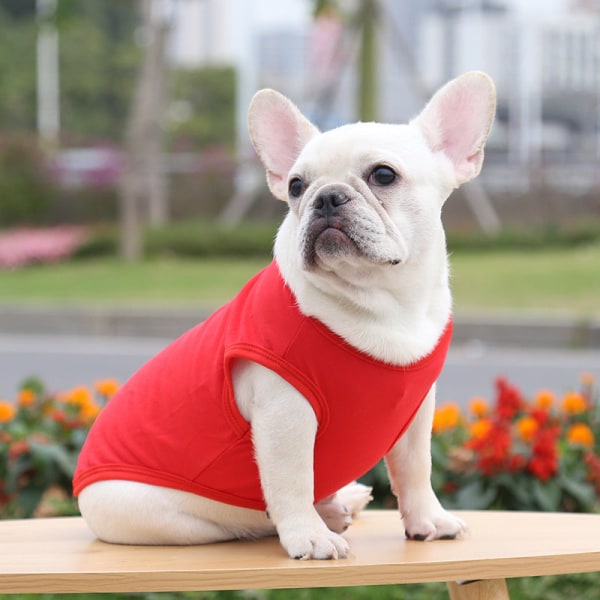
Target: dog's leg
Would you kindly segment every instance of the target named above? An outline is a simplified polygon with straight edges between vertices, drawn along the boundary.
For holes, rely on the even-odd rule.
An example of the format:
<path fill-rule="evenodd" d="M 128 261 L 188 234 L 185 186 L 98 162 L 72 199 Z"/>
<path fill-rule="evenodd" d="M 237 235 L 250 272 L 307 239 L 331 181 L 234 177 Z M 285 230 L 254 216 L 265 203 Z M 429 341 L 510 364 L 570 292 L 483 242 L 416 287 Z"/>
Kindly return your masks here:
<path fill-rule="evenodd" d="M 250 510 L 228 505 L 179 490 L 130 481 L 108 480 L 91 484 L 82 491 L 78 499 L 81 512 L 89 526 L 100 539 L 111 543 L 132 544 L 165 544 L 174 545 L 203 544 L 242 538 L 253 538 L 276 534 L 273 525 L 262 511 Z"/>
<path fill-rule="evenodd" d="M 392 489 L 398 500 L 399 509 L 404 522 L 406 537 L 416 540 L 450 539 L 462 536 L 467 529 L 464 523 L 443 509 L 431 486 L 431 431 L 435 401 L 435 386 L 434 384 L 422 405 L 409 427 L 385 458 L 386 464 L 392 485 Z"/>
<path fill-rule="evenodd" d="M 327 527 L 314 506 L 314 482 L 313 459 L 317 422 L 313 409 L 301 394 L 272 371 L 250 361 L 239 361 L 234 365 L 233 376 L 236 400 L 243 416 L 250 422 L 261 483 L 269 515 L 277 530 L 281 543 L 291 557 L 303 559 L 327 559 L 347 556 L 349 548 L 346 541 Z"/>
<path fill-rule="evenodd" d="M 342 533 L 349 527 L 353 519 L 357 517 L 359 513 L 372 499 L 371 493 L 373 488 L 356 482 L 352 482 L 339 490 L 334 494 L 322 500 L 315 505 L 316 510 L 327 525 L 329 529 L 337 533 Z"/>

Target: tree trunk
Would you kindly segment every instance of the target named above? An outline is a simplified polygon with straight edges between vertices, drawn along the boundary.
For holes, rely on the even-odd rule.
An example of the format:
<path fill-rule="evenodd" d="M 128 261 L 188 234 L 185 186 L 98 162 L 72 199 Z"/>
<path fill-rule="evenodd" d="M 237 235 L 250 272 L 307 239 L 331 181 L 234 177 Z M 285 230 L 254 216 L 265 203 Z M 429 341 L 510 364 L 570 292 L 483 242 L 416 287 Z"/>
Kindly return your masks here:
<path fill-rule="evenodd" d="M 122 257 L 128 260 L 141 258 L 143 248 L 142 237 L 143 224 L 149 221 L 154 224 L 165 222 L 167 214 L 166 176 L 163 158 L 163 146 L 164 138 L 162 124 L 166 95 L 165 91 L 167 70 L 165 52 L 172 21 L 162 0 L 139 0 L 141 10 L 144 51 L 126 133 L 125 146 L 124 172 L 121 183 L 120 200 L 121 235 L 120 248 Z"/>
<path fill-rule="evenodd" d="M 377 39 L 376 32 L 377 10 L 376 0 L 361 0 L 361 7 L 359 13 L 360 26 L 362 26 L 359 65 L 359 119 L 364 122 L 376 121 L 377 117 Z"/>

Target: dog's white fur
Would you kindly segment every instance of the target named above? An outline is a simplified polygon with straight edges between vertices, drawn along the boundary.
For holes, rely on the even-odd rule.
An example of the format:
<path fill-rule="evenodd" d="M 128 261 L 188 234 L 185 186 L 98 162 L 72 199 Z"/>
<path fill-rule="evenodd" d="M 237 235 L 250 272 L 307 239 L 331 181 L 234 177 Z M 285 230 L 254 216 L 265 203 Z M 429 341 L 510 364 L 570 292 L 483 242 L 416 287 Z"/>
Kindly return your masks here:
<path fill-rule="evenodd" d="M 421 114 L 407 125 L 359 123 L 321 133 L 284 97 L 269 89 L 255 95 L 249 113 L 250 136 L 265 167 L 271 193 L 291 206 L 276 238 L 275 255 L 284 278 L 296 296 L 301 311 L 318 319 L 356 348 L 388 364 L 411 364 L 431 351 L 447 323 L 451 308 L 445 240 L 440 217 L 442 205 L 452 190 L 480 173 L 484 147 L 495 113 L 495 90 L 490 78 L 480 72 L 470 72 L 450 82 L 434 95 Z M 78 499 L 82 513 L 99 538 L 116 543 L 167 544 L 192 544 L 277 534 L 290 557 L 325 559 L 348 556 L 349 546 L 341 535 L 354 514 L 369 500 L 369 489 L 354 483 L 313 507 L 313 449 L 317 428 L 315 413 L 301 394 L 269 369 L 248 361 L 237 361 L 233 375 L 236 404 L 251 425 L 257 461 L 268 514 L 226 505 L 181 491 L 125 481 L 104 481 L 85 488 Z M 466 525 L 443 509 L 430 486 L 430 435 L 435 399 L 434 385 L 408 430 L 385 458 L 407 536 L 420 539 L 461 536 Z M 343 194 L 342 220 L 324 231 L 315 229 L 315 210 L 324 194 Z M 391 183 L 379 181 L 373 170 L 383 165 L 397 175 Z M 298 177 L 302 185 L 291 195 L 288 185 Z"/>

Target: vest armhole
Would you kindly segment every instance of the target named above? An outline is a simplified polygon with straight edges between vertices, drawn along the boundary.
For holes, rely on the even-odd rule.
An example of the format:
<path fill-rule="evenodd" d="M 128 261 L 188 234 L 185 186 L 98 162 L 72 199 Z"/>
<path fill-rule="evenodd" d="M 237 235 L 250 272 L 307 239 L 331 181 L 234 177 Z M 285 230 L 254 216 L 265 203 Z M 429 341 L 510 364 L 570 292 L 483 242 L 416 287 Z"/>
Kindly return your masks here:
<path fill-rule="evenodd" d="M 238 358 L 246 359 L 257 363 L 279 375 L 305 397 L 312 407 L 318 422 L 318 430 L 317 437 L 326 428 L 329 418 L 327 405 L 318 389 L 300 370 L 279 356 L 264 348 L 245 343 L 238 343 L 226 348 L 224 357 L 225 381 L 223 403 L 227 417 L 235 431 L 240 435 L 244 435 L 249 430 L 249 425 L 239 411 L 235 400 L 231 373 L 232 361 Z"/>

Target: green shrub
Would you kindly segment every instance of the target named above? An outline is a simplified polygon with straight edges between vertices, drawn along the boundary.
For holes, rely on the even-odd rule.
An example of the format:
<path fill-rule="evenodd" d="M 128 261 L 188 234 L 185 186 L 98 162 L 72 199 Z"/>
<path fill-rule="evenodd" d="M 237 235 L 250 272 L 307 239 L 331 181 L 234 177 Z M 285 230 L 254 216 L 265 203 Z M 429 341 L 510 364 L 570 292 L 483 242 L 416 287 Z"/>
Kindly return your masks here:
<path fill-rule="evenodd" d="M 230 227 L 208 220 L 177 220 L 164 226 L 149 228 L 145 233 L 145 253 L 150 256 L 214 257 L 259 256 L 269 256 L 272 252 L 273 243 L 280 220 L 271 220 L 246 222 Z M 587 222 L 568 230 L 539 230 L 531 232 L 505 231 L 495 236 L 487 237 L 477 233 L 466 234 L 448 233 L 449 251 L 473 252 L 522 249 L 541 250 L 548 248 L 570 247 L 600 241 L 600 222 Z M 109 225 L 97 229 L 77 253 L 77 257 L 91 257 L 115 255 L 118 250 L 118 229 L 116 225 Z"/>
<path fill-rule="evenodd" d="M 45 165 L 43 156 L 38 147 L 35 139 L 31 136 L 12 134 L 3 137 L 0 141 L 0 227 L 27 224 L 37 224 L 42 222 L 46 219 L 49 210 L 56 197 L 56 188 Z"/>
<path fill-rule="evenodd" d="M 229 227 L 212 223 L 190 222 L 183 222 L 147 231 L 145 238 L 146 244 L 146 253 L 151 256 L 164 255 L 172 255 L 191 257 L 212 256 L 263 256 L 271 254 L 277 226 L 272 223 L 247 223 L 239 226 Z"/>
<path fill-rule="evenodd" d="M 33 378 L 23 383 L 15 402 L 0 401 L 0 518 L 39 516 L 53 514 L 72 514 L 77 512 L 72 499 L 72 478 L 80 451 L 90 426 L 106 402 L 116 391 L 118 384 L 115 380 L 103 380 L 96 382 L 94 391 L 82 385 L 64 393 L 50 393 L 39 380 Z"/>
<path fill-rule="evenodd" d="M 584 221 L 564 227 L 534 227 L 526 229 L 506 228 L 493 235 L 487 235 L 481 232 L 462 232 L 455 230 L 448 230 L 447 235 L 448 247 L 450 251 L 457 250 L 463 251 L 508 250 L 544 250 L 550 248 L 558 248 L 571 247 L 589 243 L 594 243 L 600 240 L 600 219 L 589 218 Z"/>

